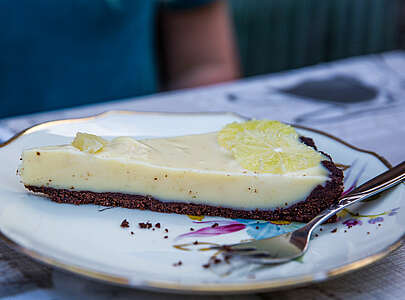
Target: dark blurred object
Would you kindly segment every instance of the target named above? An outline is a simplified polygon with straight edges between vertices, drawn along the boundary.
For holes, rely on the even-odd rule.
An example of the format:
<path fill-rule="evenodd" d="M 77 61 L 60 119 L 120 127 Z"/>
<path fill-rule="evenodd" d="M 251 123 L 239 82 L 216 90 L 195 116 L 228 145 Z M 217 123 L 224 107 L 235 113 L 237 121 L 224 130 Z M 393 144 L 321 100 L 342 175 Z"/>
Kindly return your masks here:
<path fill-rule="evenodd" d="M 157 89 L 155 59 L 153 52 L 153 27 L 148 21 L 155 9 L 153 1 L 134 0 L 108 1 L 64 0 L 43 0 L 39 1 L 23 0 L 0 0 L 0 118 L 15 115 L 95 103 L 103 101 L 154 93 Z"/>
<path fill-rule="evenodd" d="M 240 50 L 244 74 L 246 76 L 280 71 L 347 57 L 391 50 L 399 47 L 399 21 L 403 0 L 304 0 L 300 1 L 292 0 L 230 0 L 231 8 Z"/>
<path fill-rule="evenodd" d="M 378 95 L 378 91 L 374 88 L 366 85 L 355 78 L 346 76 L 334 76 L 336 77 L 327 78 L 323 80 L 310 80 L 304 81 L 292 87 L 280 91 L 285 93 L 314 100 L 328 101 L 336 103 L 349 103 L 362 102 L 372 100 Z"/>
<path fill-rule="evenodd" d="M 399 47 L 403 49 L 405 49 L 405 0 L 402 0 L 401 3 L 400 12 L 400 16 L 399 33 Z"/>

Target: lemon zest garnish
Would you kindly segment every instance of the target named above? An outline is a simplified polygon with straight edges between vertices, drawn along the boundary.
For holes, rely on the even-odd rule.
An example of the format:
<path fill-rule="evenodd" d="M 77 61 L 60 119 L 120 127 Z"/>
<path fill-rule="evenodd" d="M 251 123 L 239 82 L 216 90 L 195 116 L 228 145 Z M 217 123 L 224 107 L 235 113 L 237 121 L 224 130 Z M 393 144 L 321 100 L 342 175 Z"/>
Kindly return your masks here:
<path fill-rule="evenodd" d="M 224 148 L 231 152 L 233 156 L 243 168 L 252 171 L 263 173 L 283 174 L 307 169 L 318 165 L 322 159 L 322 155 L 310 147 L 300 142 L 298 134 L 293 127 L 282 123 L 278 121 L 260 120 L 254 120 L 241 123 L 232 123 L 225 126 L 218 134 L 218 143 Z"/>
<path fill-rule="evenodd" d="M 98 136 L 91 134 L 84 133 L 78 132 L 76 135 L 75 139 L 73 140 L 72 145 L 81 151 L 88 153 L 96 153 L 102 151 L 103 147 L 107 145 L 108 141 Z"/>

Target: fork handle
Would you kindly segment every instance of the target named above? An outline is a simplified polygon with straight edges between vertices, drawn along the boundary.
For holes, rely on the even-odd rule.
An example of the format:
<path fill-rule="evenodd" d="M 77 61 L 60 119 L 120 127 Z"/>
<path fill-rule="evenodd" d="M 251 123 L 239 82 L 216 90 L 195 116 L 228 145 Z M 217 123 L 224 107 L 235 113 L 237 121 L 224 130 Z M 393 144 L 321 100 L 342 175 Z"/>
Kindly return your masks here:
<path fill-rule="evenodd" d="M 319 215 L 310 221 L 307 225 L 302 228 L 305 231 L 310 232 L 318 225 L 322 223 L 338 212 L 351 205 L 358 202 L 370 197 L 383 191 L 399 183 L 405 179 L 405 161 L 383 173 L 375 177 L 358 187 L 339 199 L 338 203 L 334 205 L 324 211 Z"/>

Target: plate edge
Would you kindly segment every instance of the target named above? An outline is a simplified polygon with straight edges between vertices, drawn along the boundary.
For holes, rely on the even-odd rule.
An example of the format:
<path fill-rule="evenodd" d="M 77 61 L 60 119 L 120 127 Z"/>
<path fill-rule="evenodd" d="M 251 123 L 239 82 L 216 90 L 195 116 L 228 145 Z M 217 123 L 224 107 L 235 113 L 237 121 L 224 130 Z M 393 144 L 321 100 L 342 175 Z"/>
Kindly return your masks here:
<path fill-rule="evenodd" d="M 45 256 L 38 252 L 31 250 L 20 245 L 7 237 L 0 229 L 0 239 L 4 241 L 9 247 L 32 258 L 37 261 L 62 270 L 69 271 L 82 276 L 122 286 L 175 293 L 192 293 L 211 294 L 226 293 L 230 294 L 235 293 L 249 293 L 269 291 L 291 287 L 305 285 L 311 283 L 324 281 L 360 269 L 381 259 L 400 247 L 405 236 L 405 234 L 382 250 L 370 256 L 328 271 L 323 278 L 319 279 L 312 275 L 306 275 L 284 280 L 273 280 L 268 282 L 254 283 L 250 283 L 246 285 L 236 284 L 225 284 L 217 286 L 188 285 L 183 285 L 160 282 L 149 281 L 145 282 L 146 286 L 132 284 L 128 278 L 120 277 L 85 269 L 72 265 L 67 265 L 52 258 Z M 0 148 L 7 146 L 22 136 L 49 126 L 66 123 L 81 122 L 101 118 L 113 114 L 135 114 L 178 115 L 196 114 L 207 115 L 230 114 L 238 117 L 242 119 L 249 120 L 249 118 L 234 112 L 164 112 L 113 110 L 90 116 L 78 118 L 64 119 L 45 122 L 34 125 L 18 133 L 0 145 Z M 307 130 L 323 135 L 357 151 L 372 155 L 385 165 L 389 170 L 393 166 L 382 156 L 372 151 L 361 149 L 330 134 L 322 131 L 295 124 L 290 124 L 296 128 Z"/>

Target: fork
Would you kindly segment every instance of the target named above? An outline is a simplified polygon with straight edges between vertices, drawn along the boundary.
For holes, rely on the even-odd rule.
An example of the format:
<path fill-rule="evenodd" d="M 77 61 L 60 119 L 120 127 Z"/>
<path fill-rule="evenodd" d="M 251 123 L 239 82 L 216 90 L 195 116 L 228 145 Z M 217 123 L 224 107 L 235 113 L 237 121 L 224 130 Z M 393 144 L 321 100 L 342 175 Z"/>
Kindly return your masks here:
<path fill-rule="evenodd" d="M 287 262 L 301 256 L 307 251 L 311 235 L 314 229 L 335 214 L 349 206 L 379 193 L 398 184 L 405 179 L 405 161 L 391 169 L 377 176 L 358 187 L 347 194 L 339 198 L 338 202 L 322 212 L 304 226 L 292 232 L 286 233 L 275 237 L 259 240 L 249 242 L 211 247 L 211 249 L 221 250 L 228 254 L 240 256 L 252 262 L 262 264 L 277 264 Z"/>

